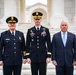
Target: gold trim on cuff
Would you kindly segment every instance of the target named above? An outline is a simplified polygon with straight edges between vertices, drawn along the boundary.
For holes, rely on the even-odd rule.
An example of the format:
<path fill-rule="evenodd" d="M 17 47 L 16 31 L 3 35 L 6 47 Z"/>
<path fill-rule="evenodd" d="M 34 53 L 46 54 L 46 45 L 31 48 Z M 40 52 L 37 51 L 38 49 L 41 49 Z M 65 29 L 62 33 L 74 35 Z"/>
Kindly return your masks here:
<path fill-rule="evenodd" d="M 24 51 L 23 54 L 23 56 L 26 56 L 26 51 Z"/>
<path fill-rule="evenodd" d="M 47 52 L 47 54 L 51 55 L 51 52 Z"/>
<path fill-rule="evenodd" d="M 30 55 L 30 53 L 26 53 L 26 57 L 28 55 Z"/>

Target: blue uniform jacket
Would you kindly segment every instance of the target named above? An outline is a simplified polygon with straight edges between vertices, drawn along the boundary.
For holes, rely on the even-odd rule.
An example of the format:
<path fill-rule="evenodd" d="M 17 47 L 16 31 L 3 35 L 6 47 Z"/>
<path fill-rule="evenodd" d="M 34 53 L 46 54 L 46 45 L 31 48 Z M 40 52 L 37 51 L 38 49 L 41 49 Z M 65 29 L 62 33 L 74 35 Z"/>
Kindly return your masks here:
<path fill-rule="evenodd" d="M 11 35 L 11 32 L 9 30 L 1 33 L 0 47 L 0 61 L 3 61 L 4 65 L 18 65 L 22 64 L 22 61 L 23 51 L 25 51 L 25 41 L 23 33 L 19 31 L 16 31 L 15 36 Z"/>

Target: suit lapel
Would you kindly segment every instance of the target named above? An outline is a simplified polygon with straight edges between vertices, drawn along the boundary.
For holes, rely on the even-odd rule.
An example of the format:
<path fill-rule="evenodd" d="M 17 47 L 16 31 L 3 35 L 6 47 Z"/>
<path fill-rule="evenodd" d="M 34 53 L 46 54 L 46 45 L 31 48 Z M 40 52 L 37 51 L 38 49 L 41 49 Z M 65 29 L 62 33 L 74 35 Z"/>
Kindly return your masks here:
<path fill-rule="evenodd" d="M 61 32 L 59 32 L 59 36 L 61 44 L 64 46 L 61 34 Z"/>
<path fill-rule="evenodd" d="M 8 30 L 8 34 L 12 39 L 12 34 L 11 34 L 10 30 Z"/>
<path fill-rule="evenodd" d="M 20 36 L 18 31 L 16 29 L 15 36 L 16 42 L 22 39 L 21 36 Z"/>
<path fill-rule="evenodd" d="M 44 27 L 42 26 L 41 25 L 40 32 L 41 34 L 44 30 L 46 32 Z"/>
<path fill-rule="evenodd" d="M 32 29 L 33 33 L 37 34 L 35 33 L 37 33 L 36 30 L 37 32 L 35 25 Z"/>
<path fill-rule="evenodd" d="M 40 31 L 44 31 L 42 30 L 45 29 L 42 25 L 40 28 Z"/>
<path fill-rule="evenodd" d="M 67 36 L 66 47 L 68 43 L 69 42 L 70 36 L 69 32 L 67 32 Z"/>
<path fill-rule="evenodd" d="M 35 32 L 38 36 L 40 34 L 40 30 L 38 31 L 37 32 L 36 28 L 34 28 L 32 29 L 36 31 Z M 40 29 L 41 29 L 41 28 L 40 27 Z"/>
<path fill-rule="evenodd" d="M 35 32 L 36 31 L 36 27 L 35 26 L 32 28 Z"/>
<path fill-rule="evenodd" d="M 19 35 L 17 30 L 15 33 L 15 38 L 18 39 Z"/>

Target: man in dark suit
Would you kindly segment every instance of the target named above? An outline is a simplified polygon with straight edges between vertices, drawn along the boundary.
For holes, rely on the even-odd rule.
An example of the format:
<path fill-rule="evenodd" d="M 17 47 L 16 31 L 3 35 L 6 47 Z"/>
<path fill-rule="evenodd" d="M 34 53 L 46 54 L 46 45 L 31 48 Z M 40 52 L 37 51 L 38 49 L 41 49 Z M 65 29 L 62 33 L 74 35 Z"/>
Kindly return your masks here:
<path fill-rule="evenodd" d="M 0 50 L 0 65 L 3 65 L 3 75 L 21 75 L 22 60 L 22 56 L 25 56 L 25 41 L 24 36 L 22 32 L 16 30 L 16 24 L 18 21 L 18 19 L 16 17 L 12 16 L 11 16 L 7 18 L 6 21 L 8 24 L 9 30 L 2 32 L 1 35 Z"/>
<path fill-rule="evenodd" d="M 61 31 L 55 34 L 54 35 L 52 41 L 52 62 L 56 67 L 56 75 L 73 75 L 73 68 L 74 70 L 73 66 L 76 61 L 76 50 L 75 39 L 75 35 L 74 34 L 67 31 L 68 29 L 68 25 L 66 21 L 62 21 L 60 26 L 61 30 Z"/>
<path fill-rule="evenodd" d="M 35 12 L 32 14 L 34 19 L 35 25 L 35 26 L 29 29 L 28 30 L 26 40 L 26 54 L 27 62 L 31 64 L 31 69 L 32 75 L 38 75 L 38 71 L 39 71 L 39 75 L 46 75 L 46 64 L 50 62 L 51 50 L 51 43 L 49 29 L 44 27 L 41 25 L 42 17 L 43 14 L 40 12 Z"/>

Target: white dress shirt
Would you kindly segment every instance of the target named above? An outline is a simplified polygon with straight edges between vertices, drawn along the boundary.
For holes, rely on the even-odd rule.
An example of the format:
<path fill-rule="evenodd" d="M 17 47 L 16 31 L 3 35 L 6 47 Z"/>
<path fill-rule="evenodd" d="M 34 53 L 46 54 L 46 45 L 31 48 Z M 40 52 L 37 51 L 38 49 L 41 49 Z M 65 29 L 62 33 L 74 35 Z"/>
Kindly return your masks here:
<path fill-rule="evenodd" d="M 15 35 L 16 31 L 14 31 L 16 30 L 12 31 L 10 29 L 11 35 L 13 31 L 14 32 L 14 37 Z"/>

